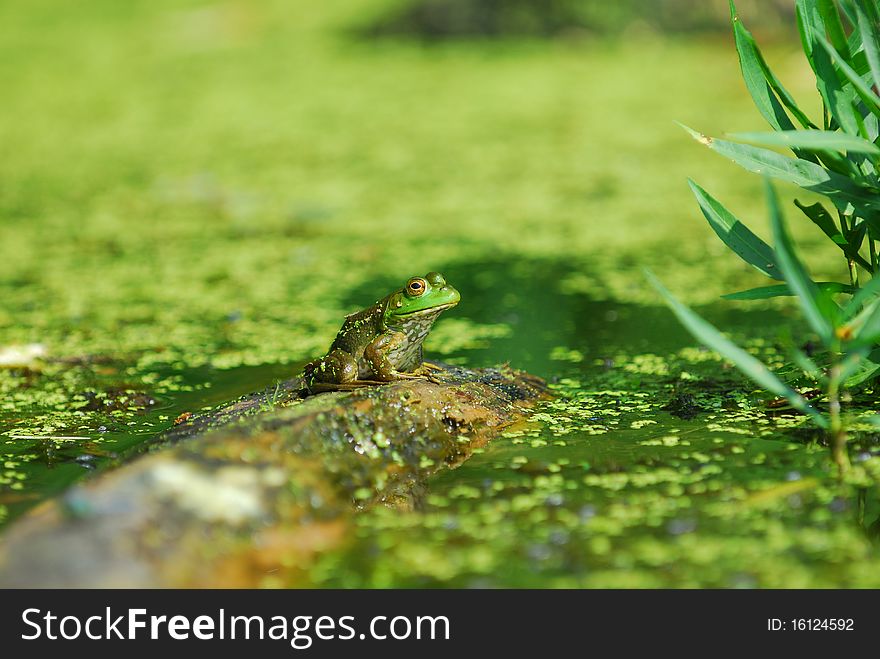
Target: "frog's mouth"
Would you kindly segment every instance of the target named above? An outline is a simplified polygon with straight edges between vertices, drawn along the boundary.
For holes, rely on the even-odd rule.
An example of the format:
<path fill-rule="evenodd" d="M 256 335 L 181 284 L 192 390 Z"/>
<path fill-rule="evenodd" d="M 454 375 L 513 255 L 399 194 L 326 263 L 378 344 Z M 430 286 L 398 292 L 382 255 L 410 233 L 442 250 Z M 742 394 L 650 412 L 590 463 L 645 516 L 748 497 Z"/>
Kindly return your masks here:
<path fill-rule="evenodd" d="M 409 318 L 433 315 L 438 314 L 443 311 L 456 306 L 459 302 L 454 302 L 445 304 L 432 306 L 424 309 L 403 314 L 394 314 L 399 318 Z"/>

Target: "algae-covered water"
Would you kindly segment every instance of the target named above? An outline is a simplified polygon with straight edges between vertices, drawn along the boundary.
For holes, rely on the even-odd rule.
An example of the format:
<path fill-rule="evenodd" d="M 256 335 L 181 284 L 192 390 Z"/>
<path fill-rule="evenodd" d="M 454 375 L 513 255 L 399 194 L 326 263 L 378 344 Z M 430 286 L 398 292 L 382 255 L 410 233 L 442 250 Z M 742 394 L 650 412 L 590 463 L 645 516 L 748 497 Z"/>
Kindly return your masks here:
<path fill-rule="evenodd" d="M 650 266 L 674 292 L 776 367 L 784 367 L 787 344 L 809 340 L 790 305 L 719 302 L 720 294 L 765 282 L 729 254 L 703 222 L 684 180 L 690 175 L 766 236 L 759 181 L 700 148 L 672 122 L 678 120 L 710 133 L 763 128 L 741 84 L 735 53 L 727 38 L 677 40 L 641 33 L 637 39 L 432 45 L 353 41 L 346 26 L 384 4 L 378 0 L 306 2 L 87 2 L 63 7 L 45 0 L 0 5 L 0 79 L 5 90 L 0 122 L 0 342 L 8 367 L 0 369 L 0 526 L 70 484 L 142 450 L 181 414 L 203 410 L 292 375 L 327 347 L 345 314 L 371 303 L 412 275 L 438 269 L 461 291 L 462 303 L 440 320 L 425 346 L 432 357 L 478 367 L 505 362 L 548 378 L 559 395 L 465 463 L 432 479 L 424 508 L 408 514 L 376 508 L 358 515 L 356 538 L 316 562 L 308 581 L 326 586 L 880 586 L 877 491 L 836 485 L 822 440 L 796 416 L 775 410 L 715 354 L 697 348 L 646 284 L 641 268 Z M 793 44 L 776 43 L 767 56 L 797 97 L 810 99 L 810 77 Z M 840 276 L 816 229 L 797 222 L 794 230 L 821 278 Z M 856 462 L 871 466 L 879 445 L 865 427 L 852 448 Z M 877 406 L 872 390 L 857 392 L 850 408 L 865 413 Z"/>

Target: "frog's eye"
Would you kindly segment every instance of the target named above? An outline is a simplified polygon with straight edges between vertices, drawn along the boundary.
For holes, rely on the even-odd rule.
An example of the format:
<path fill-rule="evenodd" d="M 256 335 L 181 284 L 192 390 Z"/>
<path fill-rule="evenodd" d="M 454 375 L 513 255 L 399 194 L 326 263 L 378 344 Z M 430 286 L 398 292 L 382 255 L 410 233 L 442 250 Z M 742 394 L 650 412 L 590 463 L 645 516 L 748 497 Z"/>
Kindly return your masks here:
<path fill-rule="evenodd" d="M 424 279 L 420 278 L 411 278 L 406 285 L 406 294 L 412 297 L 418 297 L 424 294 L 426 290 L 426 283 Z"/>

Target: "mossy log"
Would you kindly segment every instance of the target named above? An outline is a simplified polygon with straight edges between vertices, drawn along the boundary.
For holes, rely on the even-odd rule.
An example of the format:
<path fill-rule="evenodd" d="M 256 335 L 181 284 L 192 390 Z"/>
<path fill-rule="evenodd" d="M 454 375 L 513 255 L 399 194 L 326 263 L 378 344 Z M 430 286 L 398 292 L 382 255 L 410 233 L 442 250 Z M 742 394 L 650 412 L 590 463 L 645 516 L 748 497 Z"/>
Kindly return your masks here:
<path fill-rule="evenodd" d="M 428 477 L 438 470 L 456 466 L 501 429 L 521 419 L 529 406 L 548 393 L 542 380 L 506 367 L 475 370 L 447 367 L 439 382 L 409 380 L 347 392 L 334 392 L 304 397 L 301 380 L 293 380 L 241 399 L 207 415 L 185 419 L 162 436 L 159 448 L 121 467 L 106 472 L 41 505 L 10 526 L 0 538 L 0 587 L 211 587 L 308 586 L 308 567 L 322 553 L 342 546 L 349 540 L 353 514 L 367 505 L 384 505 L 410 509 L 418 506 Z"/>

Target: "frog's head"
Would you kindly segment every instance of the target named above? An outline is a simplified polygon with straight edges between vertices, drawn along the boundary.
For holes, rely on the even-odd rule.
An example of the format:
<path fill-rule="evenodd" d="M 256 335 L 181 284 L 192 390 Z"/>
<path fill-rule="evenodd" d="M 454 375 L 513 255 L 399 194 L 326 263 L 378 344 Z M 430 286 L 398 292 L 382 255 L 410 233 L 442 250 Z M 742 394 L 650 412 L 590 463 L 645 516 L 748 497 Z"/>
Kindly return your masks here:
<path fill-rule="evenodd" d="M 460 301 L 460 294 L 455 288 L 448 284 L 443 276 L 437 272 L 431 272 L 422 277 L 411 277 L 402 288 L 391 295 L 387 309 L 389 320 L 404 320 L 412 318 L 434 317 L 444 310 L 454 306 Z"/>

